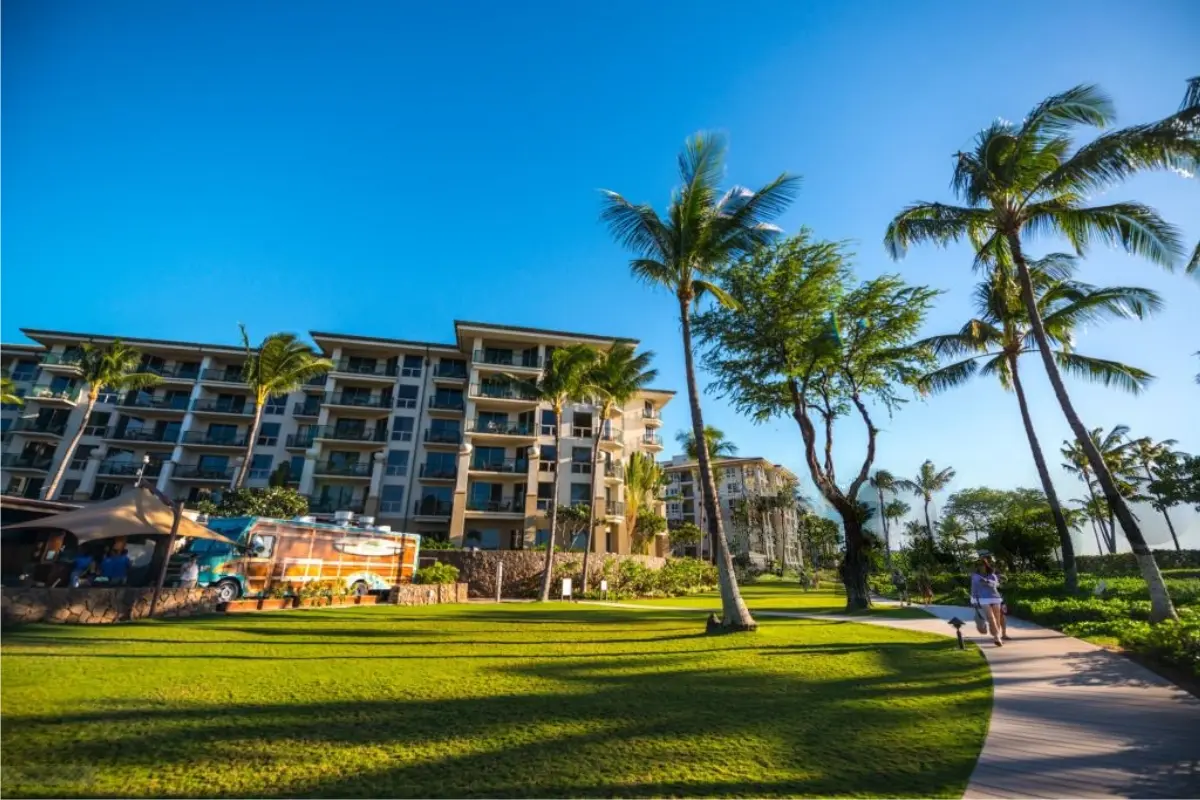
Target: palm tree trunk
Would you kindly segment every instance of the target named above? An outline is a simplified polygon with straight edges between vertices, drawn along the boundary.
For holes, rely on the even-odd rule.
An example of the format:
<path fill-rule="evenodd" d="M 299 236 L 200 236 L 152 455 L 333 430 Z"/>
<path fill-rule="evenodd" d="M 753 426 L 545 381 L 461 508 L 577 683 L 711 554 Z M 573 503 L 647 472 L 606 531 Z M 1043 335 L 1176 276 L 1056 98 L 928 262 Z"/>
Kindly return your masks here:
<path fill-rule="evenodd" d="M 1097 515 L 1092 521 L 1099 526 L 1103 546 L 1098 547 L 1098 555 L 1104 555 L 1106 550 L 1110 554 L 1115 553 L 1115 533 L 1111 531 L 1103 515 L 1099 513 L 1100 509 L 1097 497 L 1095 493 L 1089 470 L 1085 464 L 1081 471 L 1093 505 L 1097 511 Z"/>
<path fill-rule="evenodd" d="M 892 569 L 891 568 L 890 528 L 886 514 L 884 512 L 884 493 L 882 488 L 878 489 L 879 505 L 879 516 L 883 533 L 885 548 L 885 563 L 888 569 Z"/>
<path fill-rule="evenodd" d="M 1151 602 L 1151 622 L 1178 618 L 1153 554 L 1128 506 L 1118 490 L 1112 475 L 1073 406 L 1061 377 L 1051 349 L 1035 298 L 1031 279 L 1018 236 L 1009 233 L 1008 240 L 1020 283 L 1022 297 L 1042 361 L 1060 406 L 1088 461 L 1096 475 L 1109 507 L 1120 523 L 1146 581 Z"/>
<path fill-rule="evenodd" d="M 1166 507 L 1162 507 L 1161 512 L 1165 520 L 1173 541 L 1176 551 L 1180 552 L 1181 548 L 1172 522 Z M 1148 484 L 1154 479 L 1148 462 L 1143 462 Z"/>
<path fill-rule="evenodd" d="M 539 599 L 544 602 L 549 600 L 550 591 L 553 574 L 553 560 L 557 530 L 557 510 L 559 498 L 561 467 L 562 460 L 560 455 L 562 418 L 561 409 L 555 408 L 555 454 L 553 499 L 550 510 L 550 527 Z"/>
<path fill-rule="evenodd" d="M 680 297 L 680 316 L 683 338 L 686 378 L 693 433 L 697 442 L 698 468 L 702 485 L 704 508 L 708 521 L 708 530 L 715 549 L 722 603 L 722 627 L 727 630 L 736 631 L 755 630 L 756 624 L 740 594 L 733 568 L 732 560 L 724 534 L 720 512 L 717 506 L 717 494 L 711 469 L 707 443 L 704 437 L 704 425 L 696 381 L 692 344 L 689 301 Z"/>
<path fill-rule="evenodd" d="M 1096 518 L 1089 515 L 1093 529 L 1097 546 L 1097 555 L 1104 555 L 1104 548 L 1101 541 L 1101 537 L 1098 524 Z"/>
<path fill-rule="evenodd" d="M 249 472 L 264 409 L 263 404 L 256 402 L 255 411 L 246 446 L 246 452 L 235 483 L 233 488 L 240 489 L 243 485 Z"/>
<path fill-rule="evenodd" d="M 586 545 L 582 564 L 581 593 L 586 593 L 588 586 L 588 574 L 589 558 L 593 543 L 593 532 L 596 525 L 597 512 L 596 505 L 597 460 L 603 421 L 601 419 L 601 425 L 597 427 L 592 446 L 592 472 L 590 484 L 590 495 L 588 528 L 586 536 Z"/>
<path fill-rule="evenodd" d="M 927 534 L 931 543 L 932 543 L 934 539 L 929 511 L 929 507 L 931 500 L 930 498 L 924 498 L 924 514 L 926 522 L 926 526 Z"/>
<path fill-rule="evenodd" d="M 89 390 L 87 402 L 82 419 L 66 450 L 54 475 L 50 482 L 43 491 L 43 498 L 47 500 L 54 500 L 66 471 L 82 438 L 84 431 L 87 427 L 98 397 L 98 386 L 96 392 Z"/>
<path fill-rule="evenodd" d="M 1073 596 L 1079 587 L 1073 542 L 1033 426 L 1019 374 L 1017 357 L 1011 353 L 1007 358 L 1009 364 L 1012 382 L 1018 401 L 1023 423 L 1041 483 L 1051 509 L 1056 529 L 1059 535 L 1066 591 Z"/>

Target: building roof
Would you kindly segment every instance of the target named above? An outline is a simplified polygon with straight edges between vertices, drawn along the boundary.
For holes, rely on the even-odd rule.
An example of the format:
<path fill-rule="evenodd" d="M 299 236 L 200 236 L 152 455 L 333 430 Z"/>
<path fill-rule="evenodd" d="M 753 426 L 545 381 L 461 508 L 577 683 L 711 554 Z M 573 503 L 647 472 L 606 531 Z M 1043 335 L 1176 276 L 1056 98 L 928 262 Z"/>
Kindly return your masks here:
<path fill-rule="evenodd" d="M 40 329 L 21 328 L 21 332 L 41 345 L 46 345 L 46 341 L 53 343 L 86 343 L 90 342 L 105 343 L 118 339 L 132 346 L 148 346 L 154 348 L 221 351 L 230 354 L 244 354 L 245 350 L 243 346 L 155 339 L 138 337 L 117 336 L 105 334 L 69 332 Z"/>
<path fill-rule="evenodd" d="M 408 340 L 318 331 L 310 331 L 309 334 L 312 339 L 319 344 L 321 339 L 335 340 L 362 343 L 368 345 L 378 345 L 388 347 L 406 348 L 423 350 L 428 349 L 458 353 L 460 352 L 457 346 L 452 343 L 443 343 Z"/>
<path fill-rule="evenodd" d="M 788 468 L 780 464 L 775 464 L 764 457 L 749 457 L 719 458 L 712 459 L 712 466 L 730 466 L 740 464 L 765 464 L 796 477 Z M 659 462 L 664 472 L 679 471 L 696 468 L 699 464 L 695 459 L 683 462 L 677 463 L 671 461 Z"/>
<path fill-rule="evenodd" d="M 610 336 L 517 326 L 471 321 L 455 320 L 454 324 L 457 337 L 461 339 L 461 329 L 466 328 L 528 334 L 549 338 L 574 339 L 616 344 L 619 343 L 637 345 L 639 340 L 622 337 Z"/>
<path fill-rule="evenodd" d="M 46 348 L 38 344 L 0 344 L 0 352 L 7 354 L 14 351 L 24 353 L 34 353 L 39 354 L 44 352 Z"/>

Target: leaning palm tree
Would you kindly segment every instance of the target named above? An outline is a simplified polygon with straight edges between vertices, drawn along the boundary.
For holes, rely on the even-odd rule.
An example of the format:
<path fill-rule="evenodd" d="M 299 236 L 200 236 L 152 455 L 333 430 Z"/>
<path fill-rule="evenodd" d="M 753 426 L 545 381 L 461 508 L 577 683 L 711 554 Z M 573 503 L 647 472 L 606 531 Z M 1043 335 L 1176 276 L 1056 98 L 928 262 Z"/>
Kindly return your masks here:
<path fill-rule="evenodd" d="M 249 472 L 265 405 L 270 397 L 297 391 L 309 379 L 326 373 L 333 368 L 333 361 L 318 355 L 310 346 L 300 342 L 295 335 L 288 333 L 275 333 L 264 338 L 257 350 L 252 350 L 245 325 L 240 326 L 246 354 L 242 375 L 254 397 L 254 416 L 247 440 L 245 456 L 233 488 L 242 486 Z"/>
<path fill-rule="evenodd" d="M 53 500 L 59 489 L 64 475 L 73 458 L 84 432 L 87 428 L 100 393 L 106 387 L 113 391 L 138 390 L 157 385 L 161 381 L 157 375 L 137 371 L 141 361 L 142 353 L 118 340 L 114 340 L 104 347 L 87 344 L 80 345 L 80 357 L 76 365 L 80 371 L 80 381 L 88 387 L 82 419 L 60 460 L 54 475 L 44 490 L 44 499 Z"/>
<path fill-rule="evenodd" d="M 599 411 L 599 418 L 594 426 L 592 449 L 592 470 L 590 494 L 592 501 L 589 505 L 590 510 L 582 570 L 581 591 L 586 593 L 588 585 L 588 564 L 597 517 L 596 502 L 596 486 L 599 479 L 595 466 L 598 460 L 600 444 L 613 415 L 623 410 L 626 404 L 639 392 L 649 386 L 658 375 L 657 369 L 649 368 L 655 354 L 651 350 L 636 355 L 633 348 L 625 345 L 616 345 L 597 356 L 587 379 L 595 403 Z M 633 529 L 628 529 L 628 535 L 633 536 Z"/>
<path fill-rule="evenodd" d="M 1192 109 L 1200 108 L 1200 76 L 1188 79 L 1185 95 L 1177 114 L 1184 114 Z M 1186 265 L 1186 271 L 1191 272 L 1200 270 L 1200 241 L 1195 247 Z M 1192 117 L 1190 124 L 1193 135 L 1200 135 L 1200 118 Z M 1193 163 L 1187 173 L 1193 176 L 1200 170 L 1200 159 L 1193 159 Z M 1200 376 L 1197 376 L 1197 382 L 1200 382 Z"/>
<path fill-rule="evenodd" d="M 1097 554 L 1104 555 L 1105 549 L 1100 530 L 1102 524 L 1107 515 L 1107 510 L 1104 505 L 1104 499 L 1093 494 L 1086 498 L 1075 498 L 1070 501 L 1078 506 L 1077 513 L 1091 522 L 1097 548 Z"/>
<path fill-rule="evenodd" d="M 1172 439 L 1155 442 L 1148 437 L 1143 437 L 1132 442 L 1131 457 L 1143 468 L 1148 492 L 1150 484 L 1154 479 L 1152 468 L 1171 456 L 1171 447 L 1178 443 Z M 1165 520 L 1175 548 L 1177 552 L 1181 550 L 1180 544 L 1166 505 L 1156 504 Z"/>
<path fill-rule="evenodd" d="M 974 297 L 977 316 L 969 320 L 957 333 L 931 337 L 919 342 L 941 358 L 950 357 L 956 360 L 918 379 L 917 387 L 923 392 L 936 392 L 963 385 L 977 374 L 996 375 L 1002 387 L 1015 393 L 1030 448 L 1059 536 L 1067 593 L 1075 593 L 1078 583 L 1072 536 L 1036 434 L 1018 368 L 1020 356 L 1037 350 L 1016 284 L 1006 278 L 1012 271 L 1001 268 L 976 286 Z M 1162 302 L 1157 294 L 1147 289 L 1131 287 L 1098 288 L 1072 280 L 1076 260 L 1068 254 L 1055 254 L 1029 264 L 1036 302 L 1048 338 L 1055 348 L 1053 357 L 1064 371 L 1136 394 L 1152 380 L 1150 373 L 1118 362 L 1088 357 L 1072 351 L 1075 328 L 1108 317 L 1143 317 L 1161 308 Z"/>
<path fill-rule="evenodd" d="M 875 472 L 869 479 L 870 486 L 877 491 L 880 525 L 882 530 L 885 548 L 885 559 L 886 565 L 890 570 L 891 562 L 890 518 L 887 513 L 887 504 L 884 493 L 894 493 L 896 486 L 896 481 L 894 477 L 889 471 L 880 469 Z"/>
<path fill-rule="evenodd" d="M 915 480 L 905 479 L 895 479 L 895 488 L 911 492 L 921 498 L 924 504 L 925 530 L 930 540 L 933 541 L 933 530 L 929 510 L 933 495 L 945 489 L 956 475 L 954 468 L 948 468 L 938 471 L 931 460 L 926 460 L 921 466 Z"/>
<path fill-rule="evenodd" d="M 17 394 L 15 383 L 10 377 L 4 377 L 0 379 L 0 402 L 7 405 L 22 406 L 24 402 L 23 398 Z"/>
<path fill-rule="evenodd" d="M 965 202 L 963 207 L 922 201 L 905 208 L 888 226 L 885 243 L 894 258 L 901 258 L 910 244 L 924 242 L 944 244 L 966 238 L 976 247 L 978 263 L 995 263 L 998 255 L 1013 266 L 1040 356 L 1059 404 L 1075 436 L 1083 443 L 1083 452 L 1134 551 L 1150 593 L 1154 621 L 1177 617 L 1162 578 L 1135 518 L 1095 447 L 1066 390 L 1036 302 L 1029 266 L 1023 248 L 1026 239 L 1041 235 L 1062 235 L 1080 255 L 1097 239 L 1171 269 L 1184 255 L 1178 231 L 1163 220 L 1153 208 L 1132 201 L 1092 206 L 1086 200 L 1139 171 L 1150 169 L 1187 168 L 1200 158 L 1200 104 L 1191 105 L 1162 121 L 1108 132 L 1076 150 L 1070 134 L 1074 125 L 1109 126 L 1114 116 L 1111 100 L 1095 86 L 1079 86 L 1041 102 L 1019 125 L 999 119 L 979 134 L 973 153 L 959 153 L 951 185 Z"/>
<path fill-rule="evenodd" d="M 673 193 L 665 219 L 648 204 L 634 204 L 615 192 L 606 191 L 602 218 L 616 239 L 636 254 L 630 265 L 633 274 L 653 285 L 665 288 L 676 297 L 681 327 L 692 429 L 698 441 L 703 441 L 704 423 L 695 372 L 690 315 L 693 307 L 708 294 L 723 304 L 732 304 L 731 298 L 712 281 L 721 268 L 774 238 L 779 231 L 771 222 L 790 204 L 798 188 L 799 178 L 783 174 L 755 192 L 738 186 L 722 194 L 717 185 L 723 173 L 726 149 L 724 137 L 700 132 L 688 140 L 678 160 L 681 184 Z M 755 624 L 739 593 L 723 531 L 707 448 L 698 448 L 699 468 L 709 532 L 715 545 L 722 599 L 722 625 L 726 630 L 754 628 Z"/>

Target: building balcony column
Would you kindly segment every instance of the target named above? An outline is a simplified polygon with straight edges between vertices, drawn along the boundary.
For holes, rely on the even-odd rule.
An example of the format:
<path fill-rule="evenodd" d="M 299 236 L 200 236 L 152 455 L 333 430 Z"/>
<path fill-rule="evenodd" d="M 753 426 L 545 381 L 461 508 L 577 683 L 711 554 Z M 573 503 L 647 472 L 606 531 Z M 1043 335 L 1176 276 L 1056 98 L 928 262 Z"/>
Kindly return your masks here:
<path fill-rule="evenodd" d="M 78 488 L 74 499 L 83 500 L 89 500 L 94 491 L 100 465 L 108 453 L 107 445 L 100 445 L 90 453 Z"/>
<path fill-rule="evenodd" d="M 318 455 L 317 445 L 315 445 L 305 453 L 305 460 L 300 479 L 299 486 L 299 493 L 308 496 L 313 495 L 314 485 L 314 478 Z"/>
<path fill-rule="evenodd" d="M 371 476 L 366 497 L 364 501 L 364 515 L 373 517 L 377 516 L 380 504 L 381 489 L 384 473 L 384 463 L 385 455 L 383 451 L 373 453 Z"/>
<path fill-rule="evenodd" d="M 176 462 L 173 460 L 168 460 L 162 464 L 161 470 L 156 482 L 156 489 L 162 494 L 168 497 L 172 496 L 168 490 L 175 466 Z"/>
<path fill-rule="evenodd" d="M 449 531 L 449 539 L 458 547 L 462 547 L 464 543 L 465 529 L 465 517 L 470 457 L 473 450 L 471 443 L 464 441 L 458 452 L 459 458 L 453 498 Z"/>

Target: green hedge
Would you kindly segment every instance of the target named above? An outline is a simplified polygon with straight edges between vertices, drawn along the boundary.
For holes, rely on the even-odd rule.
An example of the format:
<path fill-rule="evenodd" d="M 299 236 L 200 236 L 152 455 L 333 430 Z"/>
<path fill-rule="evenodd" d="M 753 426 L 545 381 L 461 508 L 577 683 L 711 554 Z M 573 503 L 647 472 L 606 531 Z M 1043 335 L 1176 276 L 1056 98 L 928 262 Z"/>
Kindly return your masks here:
<path fill-rule="evenodd" d="M 639 561 L 608 559 L 603 566 L 602 577 L 608 581 L 607 599 L 629 599 L 639 597 L 667 597 L 688 595 L 716 588 L 718 580 L 716 567 L 707 561 L 691 558 L 671 558 L 658 570 L 651 569 Z M 602 593 L 597 589 L 582 595 L 587 599 L 601 599 Z"/>
<path fill-rule="evenodd" d="M 447 584 L 456 583 L 460 571 L 455 566 L 442 562 L 436 562 L 432 564 L 417 570 L 414 576 L 414 583 L 421 584 Z"/>
<path fill-rule="evenodd" d="M 1111 555 L 1091 556 L 1077 556 L 1076 561 L 1079 572 L 1102 576 L 1139 575 L 1139 569 L 1132 553 L 1120 553 Z M 1171 550 L 1154 550 L 1154 555 L 1160 570 L 1187 569 L 1200 569 L 1200 550 L 1192 549 L 1179 551 Z"/>

